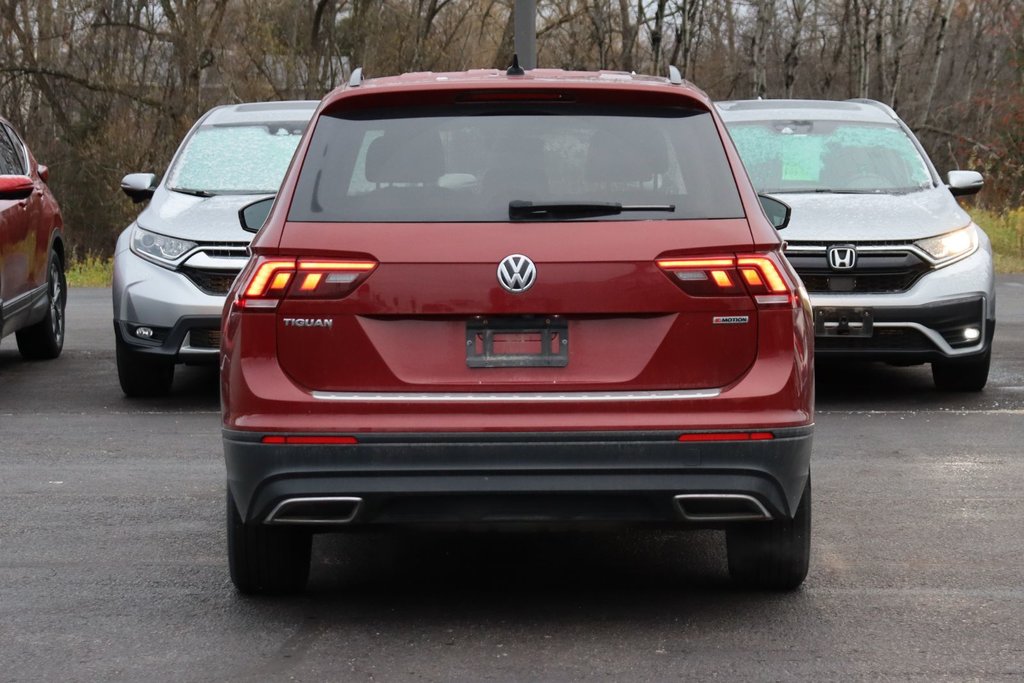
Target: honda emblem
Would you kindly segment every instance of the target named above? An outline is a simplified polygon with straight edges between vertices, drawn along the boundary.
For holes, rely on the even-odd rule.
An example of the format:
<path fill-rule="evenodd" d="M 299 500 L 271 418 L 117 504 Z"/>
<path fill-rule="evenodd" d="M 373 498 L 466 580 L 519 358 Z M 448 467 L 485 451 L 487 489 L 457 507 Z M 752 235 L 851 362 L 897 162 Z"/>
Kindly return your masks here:
<path fill-rule="evenodd" d="M 827 253 L 827 258 L 829 266 L 834 270 L 850 270 L 855 267 L 857 259 L 857 254 L 855 246 L 851 245 L 833 245 L 828 248 Z"/>

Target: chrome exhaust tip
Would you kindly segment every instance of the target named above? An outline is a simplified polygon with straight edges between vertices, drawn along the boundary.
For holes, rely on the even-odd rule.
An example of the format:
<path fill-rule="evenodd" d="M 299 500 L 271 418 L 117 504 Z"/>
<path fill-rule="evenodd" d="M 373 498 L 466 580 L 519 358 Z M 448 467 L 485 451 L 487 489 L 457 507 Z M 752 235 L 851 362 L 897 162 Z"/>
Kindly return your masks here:
<path fill-rule="evenodd" d="M 772 515 L 758 499 L 748 494 L 703 493 L 699 494 L 677 494 L 674 499 L 684 520 L 694 522 L 720 522 L 765 521 L 772 519 Z"/>
<path fill-rule="evenodd" d="M 346 524 L 352 522 L 360 512 L 364 499 L 357 497 L 297 497 L 283 500 L 269 513 L 265 520 L 266 524 L 330 525 Z"/>

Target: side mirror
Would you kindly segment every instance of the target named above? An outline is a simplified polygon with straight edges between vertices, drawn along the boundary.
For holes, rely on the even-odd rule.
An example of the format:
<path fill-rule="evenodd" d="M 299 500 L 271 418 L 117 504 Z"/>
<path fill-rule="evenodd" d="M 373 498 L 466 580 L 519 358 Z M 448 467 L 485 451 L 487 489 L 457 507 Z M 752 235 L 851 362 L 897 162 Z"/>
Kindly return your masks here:
<path fill-rule="evenodd" d="M 955 170 L 949 172 L 947 176 L 948 180 L 947 187 L 954 196 L 964 196 L 976 194 L 984 185 L 984 178 L 980 173 L 973 171 L 961 171 Z"/>
<path fill-rule="evenodd" d="M 121 182 L 121 188 L 126 195 L 135 203 L 140 203 L 148 200 L 153 196 L 158 180 L 156 175 L 151 173 L 133 173 L 125 176 Z"/>
<path fill-rule="evenodd" d="M 48 166 L 41 164 L 37 164 L 37 173 L 39 177 L 44 183 L 48 183 L 49 177 L 49 170 Z"/>
<path fill-rule="evenodd" d="M 783 230 L 789 223 L 791 215 L 791 207 L 787 204 L 773 197 L 765 195 L 758 195 L 765 214 L 776 230 Z"/>
<path fill-rule="evenodd" d="M 20 175 L 0 175 L 0 199 L 5 200 L 23 200 L 30 196 L 35 188 L 32 178 Z"/>
<path fill-rule="evenodd" d="M 276 197 L 270 196 L 253 202 L 241 208 L 238 213 L 240 225 L 246 231 L 255 233 L 258 232 L 265 222 Z"/>

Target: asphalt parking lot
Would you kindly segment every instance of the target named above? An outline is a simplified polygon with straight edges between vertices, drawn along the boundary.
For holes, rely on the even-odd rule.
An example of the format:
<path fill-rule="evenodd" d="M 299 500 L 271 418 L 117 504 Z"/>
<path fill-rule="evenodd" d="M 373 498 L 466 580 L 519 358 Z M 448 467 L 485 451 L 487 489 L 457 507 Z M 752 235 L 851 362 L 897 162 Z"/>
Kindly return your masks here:
<path fill-rule="evenodd" d="M 737 591 L 728 582 L 721 536 L 714 532 L 356 535 L 317 537 L 309 593 L 293 598 L 243 599 L 230 586 L 225 559 L 223 480 L 216 374 L 203 368 L 180 371 L 172 397 L 148 401 L 124 399 L 115 374 L 109 290 L 72 289 L 65 354 L 55 362 L 21 362 L 12 336 L 0 345 L 0 681 L 425 680 L 503 681 L 906 678 L 930 680 L 1021 679 L 1024 665 L 1024 276 L 1000 277 L 994 364 L 988 389 L 977 395 L 940 394 L 933 389 L 928 368 L 899 369 L 870 365 L 819 368 L 814 480 L 814 534 L 811 572 L 802 590 L 787 595 Z"/>

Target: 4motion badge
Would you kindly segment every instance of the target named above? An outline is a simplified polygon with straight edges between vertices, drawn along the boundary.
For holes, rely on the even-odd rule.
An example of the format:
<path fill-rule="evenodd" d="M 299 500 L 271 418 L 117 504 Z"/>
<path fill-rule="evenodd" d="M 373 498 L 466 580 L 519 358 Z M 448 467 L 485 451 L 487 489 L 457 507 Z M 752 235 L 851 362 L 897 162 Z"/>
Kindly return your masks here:
<path fill-rule="evenodd" d="M 749 316 L 745 315 L 734 315 L 730 316 L 713 316 L 713 324 L 718 325 L 724 325 L 747 324 L 749 321 Z"/>

